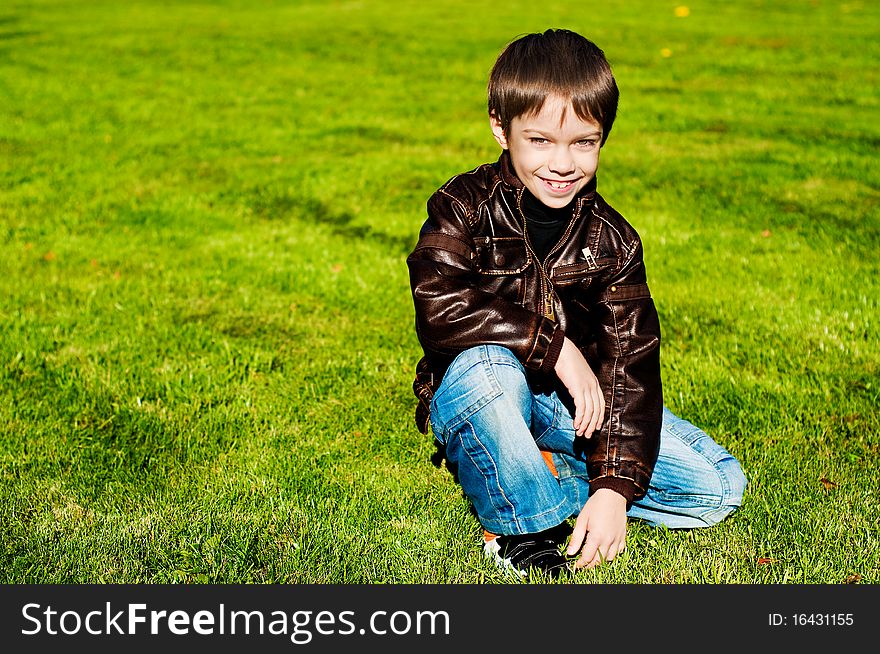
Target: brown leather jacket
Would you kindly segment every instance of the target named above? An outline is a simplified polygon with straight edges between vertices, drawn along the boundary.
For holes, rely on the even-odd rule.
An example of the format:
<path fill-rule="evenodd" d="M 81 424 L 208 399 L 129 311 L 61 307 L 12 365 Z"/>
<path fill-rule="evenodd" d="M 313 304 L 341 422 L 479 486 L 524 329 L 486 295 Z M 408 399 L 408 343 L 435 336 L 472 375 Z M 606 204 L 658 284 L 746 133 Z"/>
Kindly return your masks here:
<path fill-rule="evenodd" d="M 662 410 L 660 367 L 660 331 L 657 313 L 647 285 L 641 242 L 635 230 L 596 193 L 594 179 L 577 199 L 575 212 L 561 239 L 541 263 L 531 249 L 520 204 L 524 187 L 514 173 L 506 151 L 498 161 L 452 178 L 428 200 L 428 214 L 415 249 L 407 259 L 415 308 L 417 336 L 425 354 L 418 364 L 413 388 L 419 401 L 415 420 L 421 432 L 428 432 L 430 400 L 450 362 L 460 351 L 489 342 L 509 348 L 528 369 L 533 388 L 560 389 L 554 370 L 565 335 L 579 347 L 594 370 L 605 396 L 606 414 L 602 429 L 584 442 L 592 491 L 606 486 L 620 492 L 630 502 L 645 495 L 658 452 Z"/>

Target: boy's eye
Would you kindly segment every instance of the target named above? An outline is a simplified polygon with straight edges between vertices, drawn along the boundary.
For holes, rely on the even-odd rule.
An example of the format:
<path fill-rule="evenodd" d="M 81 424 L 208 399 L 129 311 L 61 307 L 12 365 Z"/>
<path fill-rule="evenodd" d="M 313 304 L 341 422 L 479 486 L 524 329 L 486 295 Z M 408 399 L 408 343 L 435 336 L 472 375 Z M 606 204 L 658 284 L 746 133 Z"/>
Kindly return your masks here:
<path fill-rule="evenodd" d="M 596 144 L 596 140 L 592 139 L 583 139 L 585 140 L 578 141 L 578 145 L 582 146 L 583 147 L 591 147 L 595 145 Z"/>
<path fill-rule="evenodd" d="M 530 140 L 533 144 L 540 145 L 544 144 L 548 142 L 547 139 L 539 137 L 531 137 Z"/>

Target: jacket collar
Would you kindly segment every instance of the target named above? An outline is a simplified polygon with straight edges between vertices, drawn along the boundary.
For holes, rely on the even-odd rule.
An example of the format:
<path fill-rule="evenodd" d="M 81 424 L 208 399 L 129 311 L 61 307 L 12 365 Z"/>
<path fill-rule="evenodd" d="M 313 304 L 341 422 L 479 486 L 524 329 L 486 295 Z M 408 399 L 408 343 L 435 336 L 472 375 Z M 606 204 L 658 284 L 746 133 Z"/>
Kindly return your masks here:
<path fill-rule="evenodd" d="M 519 191 L 525 187 L 514 171 L 510 155 L 508 150 L 503 150 L 499 160 L 502 181 L 508 186 L 517 191 Z"/>

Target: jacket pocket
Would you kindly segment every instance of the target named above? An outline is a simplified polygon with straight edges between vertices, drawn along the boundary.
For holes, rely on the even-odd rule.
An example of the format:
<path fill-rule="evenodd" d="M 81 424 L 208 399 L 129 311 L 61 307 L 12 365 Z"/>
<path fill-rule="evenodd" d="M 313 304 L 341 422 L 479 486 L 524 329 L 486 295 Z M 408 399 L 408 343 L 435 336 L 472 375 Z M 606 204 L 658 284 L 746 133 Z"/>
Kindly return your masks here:
<path fill-rule="evenodd" d="M 485 275 L 511 275 L 523 272 L 531 263 L 527 252 L 524 239 L 516 237 L 484 237 L 475 239 L 476 251 L 476 264 L 478 272 Z"/>
<path fill-rule="evenodd" d="M 476 250 L 475 265 L 480 277 L 480 289 L 523 306 L 525 301 L 526 286 L 524 282 L 525 272 L 531 264 L 524 238 L 504 237 L 498 238 L 484 237 L 475 239 Z"/>
<path fill-rule="evenodd" d="M 614 257 L 604 257 L 596 259 L 554 266 L 551 272 L 551 280 L 556 287 L 578 286 L 585 288 L 591 285 L 594 281 L 618 265 L 618 260 Z"/>

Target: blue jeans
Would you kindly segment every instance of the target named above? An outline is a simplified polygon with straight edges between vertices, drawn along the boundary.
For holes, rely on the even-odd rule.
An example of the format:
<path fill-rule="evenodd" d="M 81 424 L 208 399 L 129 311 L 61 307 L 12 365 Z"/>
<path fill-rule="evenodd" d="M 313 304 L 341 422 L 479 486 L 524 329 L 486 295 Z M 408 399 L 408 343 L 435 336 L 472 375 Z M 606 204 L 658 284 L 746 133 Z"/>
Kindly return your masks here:
<path fill-rule="evenodd" d="M 590 494 L 584 449 L 576 446 L 571 413 L 556 394 L 535 393 L 528 384 L 525 369 L 509 349 L 493 345 L 484 345 L 465 350 L 452 362 L 431 402 L 432 433 L 445 449 L 446 458 L 485 529 L 496 534 L 534 533 L 555 526 L 580 512 Z M 746 479 L 737 460 L 703 431 L 664 408 L 659 455 L 646 495 L 631 505 L 628 516 L 671 528 L 706 527 L 717 523 L 741 505 Z M 556 477 L 545 463 L 539 450 L 551 451 L 557 473 Z"/>

